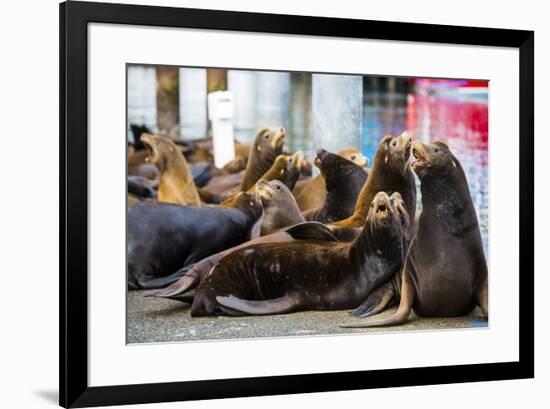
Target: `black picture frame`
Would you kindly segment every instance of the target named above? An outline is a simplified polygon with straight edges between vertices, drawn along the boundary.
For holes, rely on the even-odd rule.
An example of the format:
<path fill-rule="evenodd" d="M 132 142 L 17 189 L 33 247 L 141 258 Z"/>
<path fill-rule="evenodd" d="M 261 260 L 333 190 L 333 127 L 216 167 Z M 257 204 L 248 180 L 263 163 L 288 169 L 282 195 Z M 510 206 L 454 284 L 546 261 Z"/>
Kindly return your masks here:
<path fill-rule="evenodd" d="M 60 227 L 60 405 L 66 407 L 82 407 L 283 394 L 482 381 L 529 378 L 534 376 L 534 31 L 452 26 L 238 12 L 70 1 L 60 4 Z M 303 35 L 394 40 L 414 42 L 478 45 L 517 48 L 519 52 L 519 121 L 520 209 L 519 288 L 520 302 L 519 361 L 509 362 L 431 367 L 231 379 L 93 387 L 88 387 L 87 256 L 88 177 L 87 164 L 87 27 L 88 23 L 105 23 L 168 27 L 178 27 Z"/>

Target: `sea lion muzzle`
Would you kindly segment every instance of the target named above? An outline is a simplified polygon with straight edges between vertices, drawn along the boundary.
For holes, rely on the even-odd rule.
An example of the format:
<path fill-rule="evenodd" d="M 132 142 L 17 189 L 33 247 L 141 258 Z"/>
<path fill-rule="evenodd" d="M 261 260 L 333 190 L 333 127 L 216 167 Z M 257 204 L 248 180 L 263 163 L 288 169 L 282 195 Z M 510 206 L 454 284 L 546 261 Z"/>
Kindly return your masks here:
<path fill-rule="evenodd" d="M 423 145 L 420 141 L 415 141 L 413 142 L 410 150 L 411 154 L 411 166 L 416 173 L 417 171 L 430 166 L 430 161 L 428 157 L 427 152 Z"/>

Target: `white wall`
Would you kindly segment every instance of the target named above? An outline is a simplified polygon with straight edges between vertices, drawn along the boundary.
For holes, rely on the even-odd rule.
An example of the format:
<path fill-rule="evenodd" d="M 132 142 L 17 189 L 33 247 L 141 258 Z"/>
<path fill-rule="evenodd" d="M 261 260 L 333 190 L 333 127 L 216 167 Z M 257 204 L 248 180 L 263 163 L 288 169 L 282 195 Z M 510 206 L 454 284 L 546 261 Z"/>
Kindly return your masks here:
<path fill-rule="evenodd" d="M 2 63 L 0 67 L 0 108 L 2 113 L 2 202 L 0 215 L 2 294 L 0 301 L 2 331 L 0 354 L 3 387 L 0 396 L 1 408 L 32 408 L 55 407 L 57 384 L 58 248 L 57 244 L 58 214 L 57 186 L 58 182 L 58 17 L 57 0 L 30 0 L 25 2 L 2 2 L 2 15 L 7 16 L 0 26 L 2 42 Z M 550 92 L 550 56 L 550 35 L 545 2 L 530 0 L 518 2 L 463 0 L 459 3 L 428 1 L 359 2 L 354 0 L 299 2 L 292 0 L 232 0 L 231 5 L 225 0 L 151 1 L 141 3 L 235 10 L 348 17 L 355 18 L 530 29 L 536 29 L 536 115 L 537 217 L 536 230 L 538 254 L 536 284 L 537 363 L 535 380 L 514 381 L 301 395 L 218 401 L 148 405 L 143 408 L 230 408 L 331 407 L 419 407 L 432 408 L 499 407 L 547 407 L 547 386 L 550 382 L 550 335 L 548 315 L 550 310 L 545 292 L 550 286 L 547 262 L 539 255 L 547 253 L 548 241 L 546 232 L 550 227 L 547 208 L 550 197 L 546 156 L 550 150 L 550 141 L 545 120 L 549 106 L 545 92 Z M 40 108 L 30 113 L 27 103 L 37 101 Z"/>

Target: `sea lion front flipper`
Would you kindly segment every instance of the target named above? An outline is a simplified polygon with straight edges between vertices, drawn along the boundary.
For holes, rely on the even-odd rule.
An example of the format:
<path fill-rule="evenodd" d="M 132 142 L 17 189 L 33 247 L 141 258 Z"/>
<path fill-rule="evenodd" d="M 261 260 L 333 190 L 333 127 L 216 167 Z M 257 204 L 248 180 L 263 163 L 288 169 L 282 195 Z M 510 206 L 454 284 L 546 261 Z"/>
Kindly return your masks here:
<path fill-rule="evenodd" d="M 378 327 L 398 325 L 406 322 L 410 314 L 415 296 L 416 296 L 416 290 L 409 272 L 410 259 L 407 259 L 403 267 L 402 273 L 401 296 L 399 307 L 394 314 L 387 318 L 376 319 L 368 320 L 346 324 L 341 324 L 340 327 L 345 328 L 361 328 Z"/>
<path fill-rule="evenodd" d="M 299 301 L 297 297 L 290 295 L 286 295 L 282 297 L 274 299 L 261 301 L 256 301 L 244 300 L 231 295 L 229 296 L 217 296 L 216 301 L 222 306 L 251 315 L 266 315 L 287 313 L 293 311 L 296 306 L 298 305 Z"/>
<path fill-rule="evenodd" d="M 478 288 L 476 292 L 476 297 L 477 303 L 480 307 L 484 317 L 488 318 L 488 278 L 486 275 L 485 277 Z"/>
<path fill-rule="evenodd" d="M 327 226 L 319 222 L 305 222 L 297 224 L 287 229 L 286 231 L 293 239 L 298 240 L 314 240 L 333 241 L 337 242 L 338 240 Z"/>
<path fill-rule="evenodd" d="M 396 292 L 391 282 L 381 286 L 372 292 L 361 305 L 351 312 L 351 315 L 358 318 L 364 318 L 378 314 L 388 306 L 394 297 Z"/>

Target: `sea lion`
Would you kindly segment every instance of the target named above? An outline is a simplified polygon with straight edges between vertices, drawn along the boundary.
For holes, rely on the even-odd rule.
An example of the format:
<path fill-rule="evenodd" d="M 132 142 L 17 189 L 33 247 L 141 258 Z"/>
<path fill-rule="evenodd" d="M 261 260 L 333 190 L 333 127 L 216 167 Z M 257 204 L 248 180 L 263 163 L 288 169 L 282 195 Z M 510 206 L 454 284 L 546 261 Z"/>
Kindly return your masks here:
<path fill-rule="evenodd" d="M 387 280 L 400 268 L 402 261 L 401 220 L 386 193 L 382 192 L 374 198 L 362 233 L 351 243 L 341 243 L 337 241 L 322 241 L 309 239 L 278 243 L 269 243 L 247 246 L 222 258 L 203 280 L 196 289 L 191 310 L 191 316 L 212 315 L 262 315 L 286 313 L 299 310 L 330 310 L 351 308 L 357 305 L 375 288 Z M 288 230 L 292 234 L 293 227 Z"/>
<path fill-rule="evenodd" d="M 213 207 L 196 207 L 154 202 L 142 202 L 135 204 L 128 209 L 127 257 L 128 263 L 128 285 L 130 289 L 149 288 L 160 288 L 168 285 L 180 277 L 173 273 L 185 266 L 196 262 L 208 256 L 249 240 L 252 227 L 261 214 L 261 207 L 253 195 L 244 192 L 239 194 L 233 206 L 225 208 Z"/>
<path fill-rule="evenodd" d="M 389 135 L 385 136 L 379 143 L 367 181 L 361 190 L 352 215 L 333 224 L 344 227 L 362 227 L 368 212 L 368 207 L 376 193 L 383 190 L 389 194 L 399 191 L 407 205 L 407 212 L 413 220 L 416 208 L 416 189 L 414 177 L 409 164 L 410 147 L 412 143 L 412 139 L 406 131 L 396 137 Z"/>
<path fill-rule="evenodd" d="M 293 188 L 300 175 L 300 170 L 304 160 L 303 152 L 299 151 L 291 156 L 280 154 L 275 160 L 269 170 L 262 175 L 260 179 L 266 181 L 278 180 L 284 183 L 289 189 Z M 220 204 L 222 206 L 231 205 L 237 192 L 229 191 L 223 193 L 230 197 Z M 251 193 L 255 192 L 256 185 L 254 185 L 246 192 Z"/>
<path fill-rule="evenodd" d="M 301 210 L 304 211 L 315 208 L 319 208 L 323 206 L 326 196 L 326 190 L 324 176 L 320 174 L 308 181 L 305 185 L 298 189 L 292 190 L 296 197 L 296 200 Z M 360 153 L 357 148 L 347 148 L 338 152 L 337 155 L 353 162 L 362 168 L 366 167 L 368 163 L 368 159 Z"/>
<path fill-rule="evenodd" d="M 263 211 L 261 220 L 260 235 L 263 236 L 267 235 L 286 227 L 305 221 L 299 209 L 295 199 L 290 190 L 282 181 L 274 180 L 268 182 L 261 179 L 256 185 L 256 194 L 262 205 Z"/>
<path fill-rule="evenodd" d="M 141 139 L 149 153 L 147 161 L 155 165 L 160 170 L 160 181 L 158 191 L 158 200 L 162 202 L 185 205 L 201 206 L 201 201 L 187 163 L 183 155 L 173 141 L 168 138 L 158 135 L 146 134 L 142 134 Z"/>
<path fill-rule="evenodd" d="M 139 198 L 149 198 L 154 199 L 157 197 L 157 193 L 154 189 L 154 184 L 149 179 L 137 176 L 128 176 L 127 181 L 127 189 L 128 193 L 133 195 Z"/>
<path fill-rule="evenodd" d="M 281 155 L 286 133 L 284 128 L 264 128 L 258 132 L 250 149 L 244 176 L 240 186 L 240 191 L 246 191 L 255 185 L 255 184 L 270 168 L 277 156 Z"/>
<path fill-rule="evenodd" d="M 407 254 L 401 274 L 401 296 L 398 310 L 389 318 L 375 319 L 343 325 L 347 327 L 366 327 L 396 325 L 406 322 L 412 308 L 419 317 L 452 317 L 466 315 L 477 305 L 481 306 L 482 313 L 488 317 L 488 273 L 478 221 L 462 166 L 446 144 L 439 142 L 430 145 L 415 141 L 412 145 L 412 168 L 420 179 L 423 209 L 419 217 L 417 230 Z"/>
<path fill-rule="evenodd" d="M 367 173 L 360 167 L 354 163 L 335 154 L 330 153 L 321 148 L 317 153 L 314 163 L 320 170 L 324 178 L 327 192 L 323 206 L 319 208 L 309 210 L 303 213 L 305 219 L 308 220 L 318 221 L 322 223 L 329 223 L 344 219 L 353 213 L 358 195 L 367 179 Z"/>

